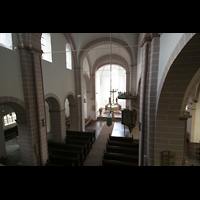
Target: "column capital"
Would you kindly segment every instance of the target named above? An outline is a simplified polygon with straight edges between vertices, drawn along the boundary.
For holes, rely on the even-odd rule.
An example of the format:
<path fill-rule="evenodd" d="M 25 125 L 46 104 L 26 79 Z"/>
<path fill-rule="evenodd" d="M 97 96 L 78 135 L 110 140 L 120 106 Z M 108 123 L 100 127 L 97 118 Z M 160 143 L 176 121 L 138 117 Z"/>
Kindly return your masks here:
<path fill-rule="evenodd" d="M 137 63 L 134 63 L 130 65 L 132 67 L 137 66 Z"/>
<path fill-rule="evenodd" d="M 36 47 L 32 45 L 19 44 L 18 47 L 18 49 L 25 49 L 29 51 L 36 52 L 40 54 L 44 53 L 43 52 L 43 50 Z"/>
<path fill-rule="evenodd" d="M 142 39 L 140 43 L 140 47 L 143 47 L 146 42 L 149 41 L 150 42 L 151 41 L 151 37 L 150 33 L 146 33 Z"/>
<path fill-rule="evenodd" d="M 142 39 L 140 43 L 140 47 L 143 47 L 146 42 L 151 42 L 154 37 L 159 37 L 161 36 L 157 33 L 146 33 Z"/>

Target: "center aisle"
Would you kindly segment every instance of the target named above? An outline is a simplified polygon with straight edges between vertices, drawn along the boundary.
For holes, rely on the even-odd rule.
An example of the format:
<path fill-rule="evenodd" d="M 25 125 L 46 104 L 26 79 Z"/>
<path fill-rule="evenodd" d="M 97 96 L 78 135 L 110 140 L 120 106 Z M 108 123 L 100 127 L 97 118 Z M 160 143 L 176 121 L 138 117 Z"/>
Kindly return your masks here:
<path fill-rule="evenodd" d="M 105 149 L 107 140 L 109 137 L 109 133 L 112 134 L 112 132 L 114 125 L 114 121 L 113 119 L 112 126 L 108 127 L 106 121 L 99 135 L 92 148 L 87 156 L 86 160 L 84 161 L 83 166 L 98 166 L 102 164 L 102 160 L 103 152 Z"/>

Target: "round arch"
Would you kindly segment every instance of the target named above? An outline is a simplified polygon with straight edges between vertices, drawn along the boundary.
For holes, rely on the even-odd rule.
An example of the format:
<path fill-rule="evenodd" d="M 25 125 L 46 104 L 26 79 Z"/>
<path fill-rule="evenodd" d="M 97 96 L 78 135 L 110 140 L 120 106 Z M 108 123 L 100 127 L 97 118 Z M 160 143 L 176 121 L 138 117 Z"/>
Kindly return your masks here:
<path fill-rule="evenodd" d="M 112 64 L 116 64 L 122 66 L 126 71 L 126 73 L 130 73 L 130 68 L 126 60 L 122 57 L 118 55 L 114 54 L 112 56 Z M 102 66 L 108 64 L 110 64 L 110 55 L 107 55 L 100 57 L 94 64 L 92 72 L 94 75 L 96 71 L 97 70 Z"/>
<path fill-rule="evenodd" d="M 184 34 L 177 45 L 180 49 L 178 51 L 176 47 L 169 60 L 171 61 L 167 64 L 160 87 L 158 92 L 157 105 L 156 128 L 155 134 L 154 157 L 154 165 L 161 165 L 162 158 L 161 155 L 162 151 L 166 151 L 167 150 L 176 152 L 176 161 L 175 165 L 184 165 L 185 159 L 185 144 L 186 140 L 185 135 L 185 120 L 186 120 L 185 116 L 181 116 L 182 114 L 182 108 L 186 92 L 189 85 L 194 76 L 199 69 L 200 65 L 200 34 Z"/>
<path fill-rule="evenodd" d="M 67 98 L 69 102 L 70 121 L 70 130 L 77 130 L 77 120 L 78 112 L 76 103 L 76 99 L 74 93 L 70 92 L 68 92 L 65 97 L 64 100 L 64 104 L 63 104 L 65 108 L 65 102 Z"/>
<path fill-rule="evenodd" d="M 49 93 L 45 95 L 45 100 L 48 104 L 50 109 L 49 110 L 50 117 L 50 121 L 47 121 L 47 123 L 50 123 L 51 127 L 52 136 L 52 140 L 56 142 L 63 142 L 65 135 L 65 125 L 62 119 L 63 119 L 63 112 L 61 108 L 61 104 L 59 99 L 56 95 L 52 93 Z M 46 109 L 46 115 L 48 111 Z"/>
<path fill-rule="evenodd" d="M 28 133 L 30 133 L 30 127 L 29 122 L 27 122 L 25 102 L 15 97 L 9 96 L 1 96 L 0 99 L 0 106 L 4 106 L 5 105 L 11 107 L 16 114 L 17 116 L 18 134 L 19 134 L 20 142 L 20 151 L 21 161 L 23 166 L 30 165 L 34 165 L 35 163 L 34 159 L 27 159 L 27 157 L 34 157 L 34 150 L 32 146 L 27 146 L 27 141 L 31 140 L 32 135 Z M 4 148 L 5 148 L 5 144 L 2 139 L 1 142 L 1 149 Z M 2 132 L 1 134 L 3 134 L 3 128 L 2 126 L 0 132 Z M 3 117 L 3 114 L 0 116 Z"/>
<path fill-rule="evenodd" d="M 49 105 L 50 109 L 50 111 L 60 111 L 62 107 L 61 108 L 61 103 L 59 99 L 56 95 L 52 93 L 49 93 L 44 96 L 45 100 Z"/>
<path fill-rule="evenodd" d="M 86 49 L 80 53 L 79 58 L 79 62 L 81 68 L 83 66 L 83 62 L 84 58 L 90 50 L 100 45 L 110 44 L 110 39 L 109 37 L 105 37 L 103 38 L 99 38 L 90 42 L 86 45 L 85 46 L 83 49 Z M 133 55 L 131 50 L 127 43 L 125 43 L 125 42 L 121 40 L 116 38 L 112 38 L 112 43 L 113 45 L 117 45 L 121 47 L 127 52 L 130 57 L 131 63 L 133 63 Z"/>

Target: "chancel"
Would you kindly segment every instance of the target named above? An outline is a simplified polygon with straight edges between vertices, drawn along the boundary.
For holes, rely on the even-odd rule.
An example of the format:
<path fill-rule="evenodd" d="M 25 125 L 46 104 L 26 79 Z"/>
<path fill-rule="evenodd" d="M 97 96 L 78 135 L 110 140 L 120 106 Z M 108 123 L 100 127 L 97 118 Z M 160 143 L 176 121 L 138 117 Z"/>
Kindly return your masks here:
<path fill-rule="evenodd" d="M 200 33 L 195 33 L 0 33 L 0 118 L 0 166 L 135 166 L 181 166 L 200 165 L 199 149 L 200 133 L 200 56 L 199 52 L 200 46 Z"/>

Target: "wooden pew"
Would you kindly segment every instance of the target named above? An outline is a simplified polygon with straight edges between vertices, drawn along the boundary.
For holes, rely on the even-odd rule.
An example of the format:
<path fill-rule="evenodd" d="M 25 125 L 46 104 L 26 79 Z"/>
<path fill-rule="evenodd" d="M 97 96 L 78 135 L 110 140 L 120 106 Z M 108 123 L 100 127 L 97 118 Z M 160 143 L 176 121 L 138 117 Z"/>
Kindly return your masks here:
<path fill-rule="evenodd" d="M 73 166 L 80 166 L 81 162 L 80 161 L 80 156 L 74 157 L 59 155 L 53 154 L 51 154 L 49 155 L 50 165 L 54 164 L 53 165 Z"/>
<path fill-rule="evenodd" d="M 57 151 L 62 150 L 66 151 L 70 151 L 80 155 L 80 159 L 82 163 L 85 160 L 86 156 L 86 148 L 84 148 L 78 145 L 73 145 L 61 143 L 50 142 L 49 140 L 48 144 L 49 150 L 54 152 L 55 155 L 55 149 L 57 149 Z"/>
<path fill-rule="evenodd" d="M 134 139 L 133 141 L 133 136 L 131 137 L 123 137 L 111 136 L 109 133 L 109 140 L 112 141 L 116 141 L 120 142 L 118 141 L 122 142 L 133 143 Z"/>
<path fill-rule="evenodd" d="M 110 141 L 108 138 L 107 145 L 112 146 L 117 146 L 129 148 L 139 148 L 139 142 L 128 143 L 126 142 Z"/>
<path fill-rule="evenodd" d="M 109 133 L 109 137 L 107 141 L 106 148 L 106 153 L 104 150 L 104 154 L 102 158 L 102 166 L 138 166 L 138 158 L 139 140 L 133 140 L 133 137 L 119 137 L 111 136 Z"/>
<path fill-rule="evenodd" d="M 92 148 L 92 144 L 93 144 L 90 140 L 90 138 L 86 136 L 82 136 L 76 137 L 78 136 L 74 136 L 70 135 L 72 136 L 68 136 L 65 138 L 65 142 L 67 140 L 72 140 L 86 142 L 88 145 L 90 150 Z"/>
<path fill-rule="evenodd" d="M 90 132 L 88 131 L 83 132 L 81 131 L 73 131 L 67 130 L 66 133 L 66 137 L 71 136 L 77 136 L 77 137 L 81 136 L 85 136 L 89 137 L 91 142 L 95 142 L 96 139 L 95 134 L 95 130 Z"/>
<path fill-rule="evenodd" d="M 102 166 L 137 166 L 137 163 L 124 162 L 115 160 L 104 160 L 103 158 L 102 162 Z"/>
<path fill-rule="evenodd" d="M 87 142 L 76 140 L 65 139 L 65 143 L 67 144 L 71 144 L 74 145 L 72 144 L 82 146 L 84 148 L 86 148 L 86 155 L 89 153 L 90 147 L 89 143 Z"/>
<path fill-rule="evenodd" d="M 108 153 L 104 153 L 103 158 L 105 160 L 115 160 L 125 162 L 135 163 L 138 164 L 138 156 L 134 155 L 128 155 L 120 154 Z"/>
<path fill-rule="evenodd" d="M 11 129 L 4 130 L 4 135 L 5 141 L 7 141 L 17 136 L 18 136 L 18 129 L 16 125 L 15 127 L 9 128 Z"/>
<path fill-rule="evenodd" d="M 52 155 L 59 155 L 68 157 L 72 157 L 76 158 L 79 157 L 79 159 L 80 163 L 78 163 L 78 167 L 80 165 L 82 165 L 83 161 L 81 156 L 82 156 L 80 153 L 80 151 L 69 150 L 63 149 L 62 149 L 53 148 L 49 149 L 49 156 Z"/>
<path fill-rule="evenodd" d="M 132 148 L 128 148 L 122 147 L 112 146 L 106 145 L 106 152 L 109 153 L 116 153 L 120 154 L 133 155 L 138 155 L 138 149 Z"/>

